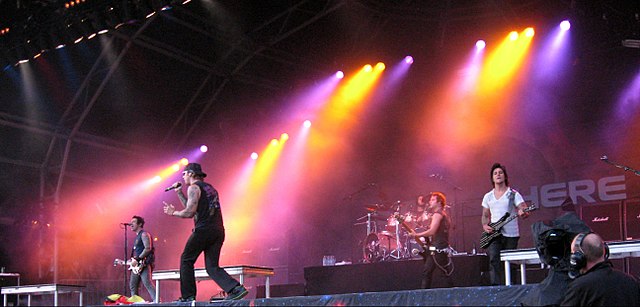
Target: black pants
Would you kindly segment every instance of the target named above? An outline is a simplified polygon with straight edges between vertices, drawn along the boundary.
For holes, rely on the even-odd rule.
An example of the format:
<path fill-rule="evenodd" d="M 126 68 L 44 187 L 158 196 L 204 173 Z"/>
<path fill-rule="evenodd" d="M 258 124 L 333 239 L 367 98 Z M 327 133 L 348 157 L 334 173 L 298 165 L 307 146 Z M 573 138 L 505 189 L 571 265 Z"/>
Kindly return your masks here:
<path fill-rule="evenodd" d="M 507 249 L 516 249 L 518 243 L 519 237 L 511 237 L 499 236 L 493 240 L 486 250 L 489 257 L 490 271 L 490 281 L 491 285 L 503 285 L 505 280 L 504 277 L 504 272 L 503 265 L 500 259 L 500 251 Z"/>
<path fill-rule="evenodd" d="M 204 251 L 205 257 L 205 267 L 208 274 L 224 291 L 228 293 L 235 287 L 239 285 L 239 282 L 233 278 L 223 269 L 219 265 L 219 259 L 221 250 L 225 236 L 224 231 L 212 229 L 195 229 L 192 233 L 187 242 L 181 256 L 180 273 L 180 285 L 182 298 L 196 297 L 196 285 L 194 269 L 194 265 L 200 254 Z"/>
<path fill-rule="evenodd" d="M 424 265 L 423 273 L 422 288 L 427 289 L 431 288 L 431 286 L 434 274 L 438 274 L 435 276 L 441 276 L 444 280 L 446 287 L 452 287 L 453 283 L 449 275 L 453 272 L 450 271 L 453 269 L 449 261 L 448 252 L 434 252 L 433 255 L 427 255 Z"/>

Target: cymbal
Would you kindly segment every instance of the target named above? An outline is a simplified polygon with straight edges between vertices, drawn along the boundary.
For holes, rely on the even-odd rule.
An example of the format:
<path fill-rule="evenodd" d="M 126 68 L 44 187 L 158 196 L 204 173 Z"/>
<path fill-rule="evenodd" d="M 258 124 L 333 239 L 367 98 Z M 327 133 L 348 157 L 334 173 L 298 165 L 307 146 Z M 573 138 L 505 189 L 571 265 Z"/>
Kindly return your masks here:
<path fill-rule="evenodd" d="M 364 206 L 365 207 L 367 211 L 372 211 L 370 212 L 377 211 L 387 211 L 391 209 L 389 208 L 383 204 L 369 204 Z"/>

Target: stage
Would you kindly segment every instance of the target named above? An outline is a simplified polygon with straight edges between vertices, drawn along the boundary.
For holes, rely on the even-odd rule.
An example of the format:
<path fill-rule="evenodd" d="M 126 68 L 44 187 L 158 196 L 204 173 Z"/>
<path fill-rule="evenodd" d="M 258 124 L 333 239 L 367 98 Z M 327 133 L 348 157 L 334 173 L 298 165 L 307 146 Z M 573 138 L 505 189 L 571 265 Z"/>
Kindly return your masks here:
<path fill-rule="evenodd" d="M 454 272 L 451 276 L 453 287 L 445 289 L 441 274 L 434 272 L 434 289 L 419 289 L 421 280 L 423 261 L 418 259 L 331 266 L 313 266 L 304 268 L 305 284 L 271 284 L 271 298 L 265 298 L 265 277 L 255 276 L 256 286 L 249 286 L 250 293 L 247 299 L 236 301 L 221 301 L 210 303 L 200 294 L 199 301 L 188 303 L 173 302 L 172 294 L 160 295 L 161 302 L 144 304 L 151 306 L 316 306 L 405 306 L 409 305 L 432 306 L 465 306 L 475 305 L 498 306 L 517 306 L 536 285 L 486 286 L 486 273 L 488 269 L 488 260 L 486 255 L 455 255 L 451 257 L 455 267 Z M 99 296 L 88 295 L 85 305 L 101 306 L 107 293 L 99 288 L 87 287 L 87 293 L 105 293 Z M 62 305 L 75 305 L 78 301 L 76 297 L 67 295 L 61 298 Z M 50 298 L 39 298 L 33 301 L 34 305 L 48 305 Z"/>
<path fill-rule="evenodd" d="M 378 292 L 369 292 L 326 295 L 302 296 L 262 299 L 255 299 L 232 301 L 223 301 L 212 303 L 207 302 L 144 304 L 148 306 L 481 306 L 519 306 L 520 302 L 535 285 L 518 285 L 516 286 L 472 287 L 464 287 L 444 289 L 413 290 Z"/>

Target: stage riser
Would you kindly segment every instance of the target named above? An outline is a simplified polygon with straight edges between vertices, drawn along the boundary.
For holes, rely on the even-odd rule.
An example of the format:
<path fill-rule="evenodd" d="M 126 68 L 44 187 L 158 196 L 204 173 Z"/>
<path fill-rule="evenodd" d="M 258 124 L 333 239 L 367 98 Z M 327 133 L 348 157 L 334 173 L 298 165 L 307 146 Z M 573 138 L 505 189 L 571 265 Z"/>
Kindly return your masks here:
<path fill-rule="evenodd" d="M 304 272 L 307 289 L 307 295 L 336 294 L 344 293 L 388 291 L 419 289 L 421 285 L 423 265 L 423 260 L 407 260 L 405 261 L 395 261 L 366 264 L 359 264 L 340 266 L 312 267 L 305 268 Z M 455 269 L 451 276 L 454 287 L 465 287 L 486 285 L 488 280 L 488 259 L 484 254 L 474 256 L 456 256 L 452 257 Z M 433 278 L 433 288 L 445 287 L 441 271 L 436 269 Z"/>
<path fill-rule="evenodd" d="M 531 285 L 517 286 L 479 287 L 440 289 L 380 292 L 309 296 L 292 296 L 279 298 L 224 301 L 214 303 L 198 302 L 194 304 L 179 303 L 152 304 L 148 306 L 184 306 L 188 305 L 203 306 L 520 306 L 522 301 L 535 286 Z"/>

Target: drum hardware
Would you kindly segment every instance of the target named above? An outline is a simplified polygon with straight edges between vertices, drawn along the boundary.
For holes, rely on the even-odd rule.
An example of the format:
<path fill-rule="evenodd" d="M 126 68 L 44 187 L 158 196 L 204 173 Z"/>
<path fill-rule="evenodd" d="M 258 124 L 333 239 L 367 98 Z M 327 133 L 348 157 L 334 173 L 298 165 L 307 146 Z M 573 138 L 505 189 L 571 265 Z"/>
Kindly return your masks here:
<path fill-rule="evenodd" d="M 422 251 L 419 244 L 409 236 L 395 217 L 394 214 L 399 214 L 400 210 L 403 205 L 399 200 L 393 205 L 373 204 L 364 206 L 368 214 L 357 219 L 357 221 L 367 220 L 353 225 L 366 225 L 367 229 L 366 237 L 362 244 L 363 258 L 363 263 L 371 263 L 384 261 L 408 259 L 421 257 L 420 254 Z M 413 226 L 417 221 L 417 217 L 408 212 L 402 215 L 405 222 Z M 396 212 L 386 219 L 379 215 L 380 211 L 386 211 L 392 209 Z M 385 226 L 379 231 L 375 219 L 386 221 Z"/>
<path fill-rule="evenodd" d="M 395 233 L 395 237 L 397 244 L 397 248 L 390 252 L 390 253 L 389 257 L 398 260 L 404 258 L 405 254 L 404 249 L 404 244 L 402 244 L 402 242 L 400 238 L 400 227 L 399 223 L 396 223 L 395 228 L 396 228 Z"/>
<path fill-rule="evenodd" d="M 363 262 L 367 263 L 371 263 L 383 261 L 387 258 L 388 254 L 388 250 L 380 243 L 380 239 L 378 237 L 376 233 L 370 233 L 366 238 L 363 244 L 363 258 L 364 258 Z"/>

